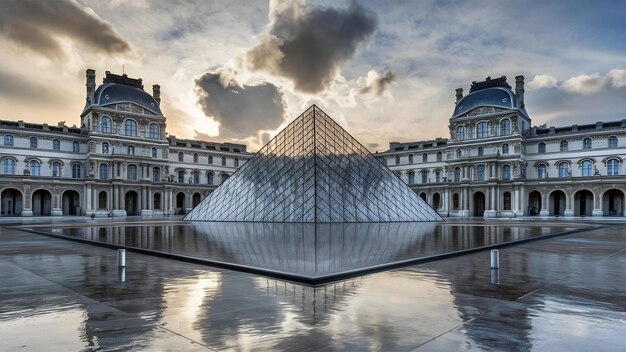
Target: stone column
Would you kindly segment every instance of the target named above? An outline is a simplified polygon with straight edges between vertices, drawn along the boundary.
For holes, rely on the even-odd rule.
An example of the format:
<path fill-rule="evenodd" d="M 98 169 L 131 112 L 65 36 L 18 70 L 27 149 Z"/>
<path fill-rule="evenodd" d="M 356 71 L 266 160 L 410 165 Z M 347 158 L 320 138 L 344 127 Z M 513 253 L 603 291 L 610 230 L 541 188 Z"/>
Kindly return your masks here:
<path fill-rule="evenodd" d="M 114 205 L 113 210 L 119 210 L 119 203 L 120 205 L 119 198 L 119 187 L 120 186 L 116 185 L 114 187 L 114 191 L 113 200 L 114 198 L 113 205 Z"/>
<path fill-rule="evenodd" d="M 86 215 L 90 215 L 92 214 L 94 210 L 92 206 L 92 199 L 91 184 L 86 184 L 84 187 L 84 193 L 83 191 L 84 197 L 84 201 L 85 213 Z"/>
<path fill-rule="evenodd" d="M 575 212 L 574 211 L 574 192 L 567 192 L 566 190 L 566 208 L 563 215 L 566 216 L 574 216 Z"/>
<path fill-rule="evenodd" d="M 594 196 L 592 216 L 597 217 L 602 217 L 604 214 L 602 207 L 602 199 L 603 195 L 600 189 L 596 189 L 592 196 Z"/>
<path fill-rule="evenodd" d="M 541 205 L 540 216 L 549 216 L 549 195 L 547 194 L 541 193 Z"/>

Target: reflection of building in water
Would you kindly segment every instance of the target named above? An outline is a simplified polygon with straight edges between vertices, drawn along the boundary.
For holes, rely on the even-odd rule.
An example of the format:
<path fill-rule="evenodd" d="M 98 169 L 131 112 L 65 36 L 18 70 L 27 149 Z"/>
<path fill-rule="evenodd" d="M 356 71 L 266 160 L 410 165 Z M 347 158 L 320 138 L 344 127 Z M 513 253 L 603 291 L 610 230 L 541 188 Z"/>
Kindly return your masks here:
<path fill-rule="evenodd" d="M 63 229 L 64 234 L 107 243 L 154 250 L 247 266 L 277 272 L 300 275 L 310 278 L 318 278 L 349 271 L 405 260 L 517 240 L 566 230 L 566 227 L 528 227 L 475 226 L 428 223 L 307 224 L 301 223 L 219 223 L 201 222 L 192 224 L 170 225 L 129 225 Z"/>
<path fill-rule="evenodd" d="M 450 138 L 439 138 L 429 141 L 391 142 L 388 151 L 378 154 L 379 158 L 388 165 L 394 173 L 444 216 L 465 216 L 504 217 L 516 215 L 597 216 L 624 216 L 624 199 L 626 181 L 623 160 L 626 156 L 626 120 L 556 127 L 531 126 L 531 118 L 525 107 L 524 96 L 524 76 L 516 76 L 514 91 L 504 77 L 472 83 L 469 93 L 463 97 L 463 89 L 457 89 L 455 108 L 449 120 Z"/>

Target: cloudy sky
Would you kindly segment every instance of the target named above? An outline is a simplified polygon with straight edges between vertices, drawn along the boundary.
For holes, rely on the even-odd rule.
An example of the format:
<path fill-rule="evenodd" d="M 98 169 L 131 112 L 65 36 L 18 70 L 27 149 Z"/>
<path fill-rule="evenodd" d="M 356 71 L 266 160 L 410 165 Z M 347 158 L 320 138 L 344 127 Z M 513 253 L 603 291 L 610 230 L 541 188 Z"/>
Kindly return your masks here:
<path fill-rule="evenodd" d="M 162 86 L 162 109 L 168 120 L 168 132 L 178 137 L 247 142 L 254 151 L 311 104 L 317 104 L 372 150 L 384 150 L 390 141 L 409 141 L 448 136 L 448 119 L 453 110 L 454 88 L 463 87 L 467 93 L 471 81 L 506 75 L 512 85 L 514 75 L 523 74 L 527 82 L 526 105 L 534 124 L 560 125 L 626 119 L 626 3 L 617 1 L 401 1 L 385 2 L 373 0 L 342 1 L 258 1 L 236 0 L 214 1 L 136 0 L 1 0 L 0 11 L 0 119 L 38 122 L 78 124 L 85 99 L 84 70 L 94 67 L 99 83 L 107 70 L 142 77 L 147 88 L 156 83 Z"/>

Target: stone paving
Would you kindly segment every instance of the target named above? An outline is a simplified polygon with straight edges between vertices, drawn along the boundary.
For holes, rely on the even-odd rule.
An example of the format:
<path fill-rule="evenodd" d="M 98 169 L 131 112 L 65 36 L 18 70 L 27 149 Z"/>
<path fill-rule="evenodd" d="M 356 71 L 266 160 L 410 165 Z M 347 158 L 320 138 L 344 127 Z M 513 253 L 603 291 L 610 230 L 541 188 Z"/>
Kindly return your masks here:
<path fill-rule="evenodd" d="M 496 276 L 489 267 L 489 252 L 483 252 L 361 277 L 322 286 L 310 287 L 248 274 L 132 253 L 128 255 L 126 272 L 118 271 L 115 251 L 29 233 L 17 228 L 0 225 L 0 350 L 12 351 L 137 350 L 282 350 L 487 351 L 625 351 L 626 344 L 626 225 L 618 224 L 569 235 L 501 249 L 501 268 Z"/>

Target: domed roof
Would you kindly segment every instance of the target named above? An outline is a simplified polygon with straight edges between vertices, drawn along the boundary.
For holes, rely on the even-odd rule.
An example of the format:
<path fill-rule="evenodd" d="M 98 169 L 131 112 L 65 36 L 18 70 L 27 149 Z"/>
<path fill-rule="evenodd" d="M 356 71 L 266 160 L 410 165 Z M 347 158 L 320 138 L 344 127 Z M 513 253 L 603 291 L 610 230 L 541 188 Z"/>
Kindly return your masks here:
<path fill-rule="evenodd" d="M 466 113 L 480 106 L 491 106 L 511 109 L 516 108 L 516 98 L 511 89 L 503 87 L 492 87 L 475 91 L 465 96 L 457 103 L 452 117 L 454 118 Z"/>
<path fill-rule="evenodd" d="M 159 105 L 153 97 L 142 89 L 134 86 L 117 83 L 104 83 L 98 87 L 94 95 L 94 101 L 93 105 L 104 106 L 111 104 L 118 103 L 128 102 L 136 104 L 158 115 L 162 115 Z"/>

